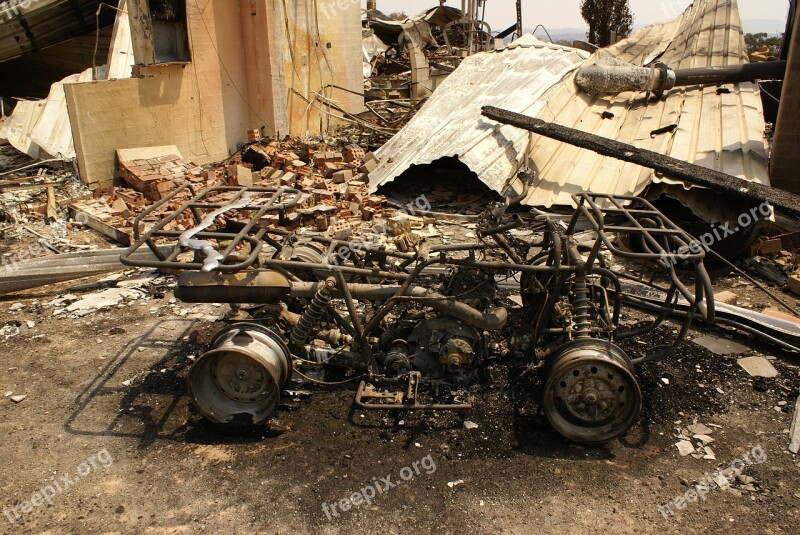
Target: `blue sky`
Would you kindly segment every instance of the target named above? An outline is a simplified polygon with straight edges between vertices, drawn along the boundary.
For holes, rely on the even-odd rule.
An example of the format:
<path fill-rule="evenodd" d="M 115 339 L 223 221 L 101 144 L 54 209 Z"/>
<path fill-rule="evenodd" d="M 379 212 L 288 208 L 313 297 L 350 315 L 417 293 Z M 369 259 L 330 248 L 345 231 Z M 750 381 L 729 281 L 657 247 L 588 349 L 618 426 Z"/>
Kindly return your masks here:
<path fill-rule="evenodd" d="M 523 14 L 525 28 L 531 28 L 541 23 L 548 29 L 583 27 L 583 22 L 579 10 L 580 0 L 523 0 Z M 682 12 L 682 7 L 690 4 L 689 0 L 630 0 L 631 8 L 635 16 L 635 24 L 644 25 L 674 18 L 674 14 Z M 739 0 L 740 12 L 743 20 L 785 20 L 790 0 Z M 503 29 L 513 24 L 515 19 L 515 0 L 487 0 L 487 20 L 494 29 Z M 438 0 L 377 0 L 379 9 L 385 12 L 404 11 L 409 14 L 417 13 L 438 4 Z M 446 5 L 461 8 L 461 0 L 448 0 Z"/>

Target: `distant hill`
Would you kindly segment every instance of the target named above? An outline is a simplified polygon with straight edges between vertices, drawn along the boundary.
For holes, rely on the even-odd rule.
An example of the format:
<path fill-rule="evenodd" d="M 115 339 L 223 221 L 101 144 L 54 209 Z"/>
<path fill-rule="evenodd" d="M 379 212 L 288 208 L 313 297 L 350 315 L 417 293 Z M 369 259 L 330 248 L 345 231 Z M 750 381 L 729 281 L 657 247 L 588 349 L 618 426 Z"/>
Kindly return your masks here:
<path fill-rule="evenodd" d="M 571 42 L 575 40 L 585 40 L 588 29 L 578 28 L 563 28 L 551 29 L 547 29 L 553 41 L 567 41 Z M 546 41 L 547 39 L 547 33 L 539 27 L 535 33 L 536 37 Z M 524 30 L 525 34 L 533 33 L 533 28 L 528 28 Z"/>
<path fill-rule="evenodd" d="M 743 25 L 745 33 L 759 33 L 763 32 L 772 35 L 779 35 L 785 31 L 786 22 L 781 20 L 744 20 Z M 585 40 L 588 28 L 548 28 L 547 30 L 553 41 L 564 41 Z M 539 27 L 534 34 L 542 40 L 547 40 L 547 33 Z M 638 24 L 634 24 L 633 31 L 638 30 L 648 25 Z M 525 28 L 524 33 L 529 34 L 533 32 L 533 28 Z"/>

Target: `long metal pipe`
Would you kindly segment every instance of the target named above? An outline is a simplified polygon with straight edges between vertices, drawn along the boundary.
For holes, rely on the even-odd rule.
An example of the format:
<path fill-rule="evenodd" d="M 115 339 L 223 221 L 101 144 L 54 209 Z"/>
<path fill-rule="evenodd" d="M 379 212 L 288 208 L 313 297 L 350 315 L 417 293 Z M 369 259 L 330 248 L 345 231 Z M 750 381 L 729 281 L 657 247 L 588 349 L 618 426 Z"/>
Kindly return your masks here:
<path fill-rule="evenodd" d="M 675 70 L 676 86 L 707 85 L 744 82 L 750 82 L 760 80 L 782 80 L 785 76 L 787 65 L 787 61 L 770 61 L 717 67 L 707 67 Z"/>
<path fill-rule="evenodd" d="M 504 308 L 499 308 L 489 313 L 484 313 L 466 304 L 422 287 L 411 286 L 400 299 L 415 300 L 422 301 L 427 305 L 440 312 L 457 318 L 479 329 L 491 331 L 501 329 L 506 323 L 508 319 L 508 311 Z M 351 297 L 360 300 L 387 300 L 396 296 L 400 286 L 394 285 L 390 286 L 365 284 L 347 284 Z M 297 282 L 292 284 L 290 296 L 296 298 L 312 298 L 324 282 Z M 333 297 L 343 298 L 343 293 L 338 288 L 332 291 Z"/>
<path fill-rule="evenodd" d="M 606 64 L 593 64 L 583 67 L 577 72 L 575 82 L 584 91 L 592 95 L 615 94 L 630 91 L 644 91 L 663 92 L 675 87 L 699 85 L 710 85 L 757 81 L 762 80 L 782 80 L 785 75 L 787 63 L 783 61 L 774 61 L 734 65 L 673 70 L 662 64 L 656 64 L 651 67 L 641 67 L 620 62 L 608 60 Z"/>

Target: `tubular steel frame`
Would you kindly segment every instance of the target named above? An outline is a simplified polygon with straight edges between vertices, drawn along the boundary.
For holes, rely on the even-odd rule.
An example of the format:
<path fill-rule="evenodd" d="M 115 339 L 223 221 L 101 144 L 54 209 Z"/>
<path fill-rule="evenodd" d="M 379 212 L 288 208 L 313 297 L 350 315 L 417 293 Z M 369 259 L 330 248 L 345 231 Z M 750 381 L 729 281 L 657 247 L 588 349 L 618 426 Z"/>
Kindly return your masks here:
<path fill-rule="evenodd" d="M 124 265 L 147 268 L 198 271 L 205 267 L 201 261 L 181 262 L 178 257 L 188 250 L 177 241 L 186 231 L 165 230 L 166 225 L 188 211 L 199 226 L 203 220 L 203 211 L 252 213 L 239 230 L 228 232 L 202 230 L 191 236 L 203 240 L 215 240 L 225 245 L 217 272 L 230 274 L 247 270 L 272 269 L 298 282 L 293 270 L 312 271 L 321 281 L 332 275 L 350 316 L 349 324 L 338 314 L 337 321 L 355 336 L 356 348 L 371 365 L 372 359 L 367 338 L 399 303 L 411 301 L 423 303 L 427 300 L 406 294 L 427 268 L 435 265 L 531 275 L 536 286 L 549 295 L 535 326 L 535 341 L 545 334 L 570 334 L 562 330 L 545 328 L 552 312 L 570 279 L 594 276 L 611 282 L 613 290 L 596 285 L 591 288 L 602 290 L 606 318 L 610 318 L 616 339 L 638 335 L 656 328 L 675 312 L 681 297 L 690 305 L 678 337 L 673 344 L 659 347 L 635 363 L 665 356 L 684 340 L 697 313 L 709 324 L 714 318 L 713 287 L 703 264 L 704 251 L 678 254 L 694 240 L 648 202 L 638 197 L 584 193 L 573 195 L 577 208 L 567 226 L 545 215 L 538 217 L 545 234 L 540 253 L 522 262 L 502 233 L 524 224 L 517 215 L 510 223 L 489 225 L 476 233 L 480 238 L 491 237 L 497 245 L 468 243 L 423 247 L 412 253 L 369 248 L 364 251 L 364 243 L 316 236 L 306 238 L 327 248 L 325 264 L 281 259 L 280 254 L 296 235 L 286 229 L 266 227 L 263 217 L 277 212 L 281 223 L 287 211 L 297 206 L 303 192 L 290 188 L 215 186 L 198 193 L 188 184 L 173 192 L 137 217 L 134 223 L 135 242 L 120 258 Z M 601 266 L 598 258 L 603 247 L 615 256 L 662 267 L 670 282 L 664 303 L 653 312 L 658 315 L 652 323 L 626 332 L 617 332 L 621 304 L 625 299 L 619 275 Z M 346 276 L 362 278 L 366 281 L 394 281 L 394 292 L 364 325 L 359 315 Z M 144 221 L 185 191 L 191 197 L 141 235 L 140 228 Z M 597 236 L 586 259 L 580 252 L 574 237 L 578 223 L 587 221 Z M 622 250 L 612 242 L 611 232 L 638 236 L 643 251 Z M 692 263 L 695 269 L 694 292 L 681 282 L 675 269 L 677 261 Z M 157 261 L 136 261 L 132 255 L 146 245 L 158 257 Z M 250 252 L 245 260 L 234 262 L 230 257 L 240 244 L 250 245 Z M 512 261 L 489 261 L 476 259 L 476 253 L 489 250 Z M 340 265 L 336 252 L 343 247 L 352 251 L 353 265 Z M 207 197 L 233 191 L 233 197 L 225 203 L 211 202 Z M 162 253 L 156 241 L 172 241 L 172 251 L 168 256 Z M 277 251 L 270 258 L 260 258 L 265 242 Z M 386 267 L 388 257 L 400 261 L 400 266 Z M 452 258 L 452 252 L 466 253 L 468 258 Z M 607 310 L 613 295 L 613 317 Z M 248 201 L 255 196 L 261 196 L 260 203 Z M 238 206 L 244 199 L 249 203 L 242 207 Z M 441 295 L 442 300 L 454 300 Z"/>

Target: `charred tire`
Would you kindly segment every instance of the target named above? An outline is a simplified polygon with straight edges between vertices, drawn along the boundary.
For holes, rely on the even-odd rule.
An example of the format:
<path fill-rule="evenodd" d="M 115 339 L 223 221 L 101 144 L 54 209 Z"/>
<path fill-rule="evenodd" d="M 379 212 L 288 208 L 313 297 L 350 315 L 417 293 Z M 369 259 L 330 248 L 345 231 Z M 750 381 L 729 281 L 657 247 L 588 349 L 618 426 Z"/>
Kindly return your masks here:
<path fill-rule="evenodd" d="M 600 340 L 588 339 L 574 341 L 564 346 L 551 356 L 545 368 L 545 385 L 543 391 L 543 409 L 553 428 L 565 438 L 581 443 L 602 443 L 622 435 L 637 421 L 641 410 L 642 396 L 630 359 L 623 350 L 613 344 Z"/>
<path fill-rule="evenodd" d="M 219 332 L 212 342 L 212 348 L 201 356 L 191 368 L 188 378 L 188 389 L 195 406 L 207 420 L 223 428 L 233 430 L 244 430 L 263 425 L 273 416 L 279 403 L 281 391 L 291 376 L 292 365 L 289 350 L 279 336 L 268 328 L 256 324 L 240 323 L 231 326 Z"/>

